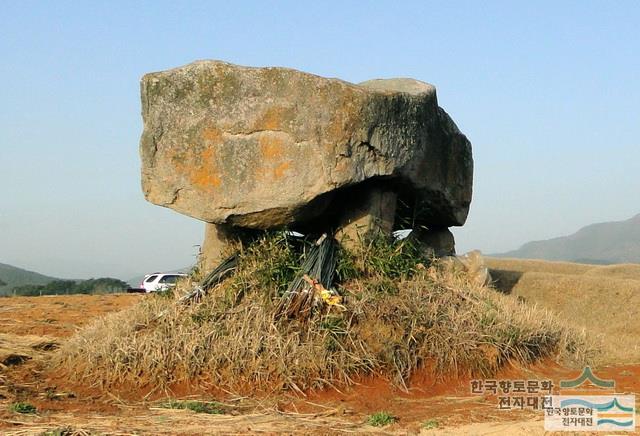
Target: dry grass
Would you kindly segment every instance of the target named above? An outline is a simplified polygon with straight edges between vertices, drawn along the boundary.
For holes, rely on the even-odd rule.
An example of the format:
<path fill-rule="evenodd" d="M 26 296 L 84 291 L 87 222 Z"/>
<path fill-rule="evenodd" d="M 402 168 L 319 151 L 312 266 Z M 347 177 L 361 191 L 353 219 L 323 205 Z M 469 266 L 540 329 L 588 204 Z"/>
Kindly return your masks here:
<path fill-rule="evenodd" d="M 585 275 L 616 278 L 640 280 L 640 264 L 593 265 L 568 262 L 538 260 L 536 259 L 525 259 L 495 258 L 485 257 L 484 261 L 489 268 L 523 272 L 533 272 L 576 275 Z"/>
<path fill-rule="evenodd" d="M 343 434 L 348 433 L 389 435 L 388 431 L 364 425 L 340 416 L 339 410 L 330 410 L 321 414 L 302 414 L 265 411 L 235 415 L 197 414 L 187 410 L 178 410 L 154 408 L 150 410 L 139 410 L 134 414 L 111 416 L 97 413 L 85 414 L 57 412 L 47 412 L 46 418 L 35 419 L 31 416 L 18 415 L 11 418 L 11 427 L 3 427 L 0 420 L 0 433 L 4 436 L 117 436 L 162 435 L 173 436 L 177 434 L 184 435 L 230 435 L 263 434 L 271 435 L 284 434 Z"/>
<path fill-rule="evenodd" d="M 492 269 L 502 269 L 521 272 L 537 272 L 567 274 L 583 274 L 590 270 L 600 268 L 600 266 L 594 265 L 573 263 L 569 262 L 554 262 L 542 260 L 530 259 L 518 259 L 485 257 L 484 259 L 487 266 Z"/>
<path fill-rule="evenodd" d="M 491 276 L 498 281 L 497 286 L 513 296 L 532 304 L 537 304 L 549 310 L 578 328 L 584 328 L 589 336 L 605 343 L 601 363 L 634 363 L 640 361 L 640 273 L 640 265 L 632 264 L 600 266 L 536 260 L 504 259 L 487 258 L 486 263 L 491 269 Z"/>
<path fill-rule="evenodd" d="M 0 370 L 5 366 L 16 365 L 28 360 L 42 357 L 46 352 L 58 347 L 58 343 L 54 339 L 42 336 L 9 334 L 5 333 L 0 333 Z"/>
<path fill-rule="evenodd" d="M 528 306 L 474 282 L 466 274 L 435 263 L 424 268 L 408 247 L 399 246 L 368 246 L 364 253 L 341 255 L 338 272 L 343 281 L 339 291 L 344 297 L 346 310 L 324 307 L 304 322 L 275 317 L 283 286 L 295 273 L 295 257 L 290 246 L 277 238 L 266 237 L 241 254 L 237 274 L 218 286 L 198 304 L 182 305 L 178 300 L 190 287 L 183 283 L 171 297 L 158 296 L 147 298 L 132 308 L 100 319 L 74 336 L 56 353 L 53 364 L 79 381 L 105 387 L 118 383 L 165 386 L 181 381 L 202 382 L 235 391 L 259 390 L 265 392 L 288 390 L 301 392 L 311 389 L 352 384 L 359 377 L 375 374 L 387 377 L 402 388 L 416 369 L 428 363 L 441 373 L 489 375 L 508 361 L 529 362 L 546 357 L 563 358 L 581 364 L 590 359 L 592 351 L 583 335 L 569 328 L 546 311 Z"/>

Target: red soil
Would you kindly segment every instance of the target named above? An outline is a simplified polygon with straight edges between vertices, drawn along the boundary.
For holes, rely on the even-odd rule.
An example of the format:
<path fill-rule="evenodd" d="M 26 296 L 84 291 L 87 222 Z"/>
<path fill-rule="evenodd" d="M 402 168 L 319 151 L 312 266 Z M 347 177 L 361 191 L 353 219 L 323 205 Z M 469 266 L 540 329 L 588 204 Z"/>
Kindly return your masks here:
<path fill-rule="evenodd" d="M 241 400 L 212 386 L 192 386 L 187 383 L 176 384 L 167 392 L 150 387 L 134 391 L 125 386 L 105 392 L 96 386 L 70 385 L 66 376 L 45 373 L 37 362 L 32 361 L 21 365 L 0 368 L 0 429 L 36 425 L 44 426 L 64 423 L 70 413 L 88 428 L 104 431 L 91 417 L 98 414 L 122 425 L 130 420 L 161 413 L 148 408 L 157 400 L 165 397 L 179 398 L 196 397 L 241 405 L 241 413 L 265 409 L 278 416 L 332 416 L 334 429 L 352 425 L 362 426 L 369 414 L 385 410 L 399 419 L 390 429 L 418 432 L 425 421 L 435 419 L 440 425 L 449 426 L 472 422 L 529 420 L 541 418 L 541 413 L 529 410 L 519 411 L 499 411 L 496 396 L 471 394 L 470 378 L 438 379 L 428 367 L 418 372 L 409 380 L 407 392 L 394 386 L 390 381 L 375 377 L 359 380 L 356 386 L 343 389 L 308 393 L 304 396 L 282 395 L 275 399 L 261 400 L 255 398 Z M 127 307 L 145 296 L 120 294 L 100 296 L 17 297 L 0 299 L 0 332 L 18 335 L 45 335 L 62 339 L 70 335 L 79 327 L 101 315 Z M 527 368 L 511 366 L 501 370 L 494 379 L 551 379 L 557 386 L 562 379 L 573 379 L 580 375 L 581 371 L 564 368 L 547 360 Z M 616 380 L 618 392 L 640 393 L 640 365 L 625 365 L 594 369 L 598 377 Z M 4 406 L 14 401 L 28 401 L 36 406 L 41 413 L 33 421 L 17 423 L 17 417 Z M 170 424 L 175 418 L 166 418 L 168 427 L 153 427 L 158 434 L 177 430 Z M 293 424 L 293 430 L 305 428 L 306 422 Z M 270 421 L 270 429 L 284 429 Z M 239 421 L 239 428 L 245 428 L 246 422 Z M 185 435 L 192 431 L 183 429 Z"/>

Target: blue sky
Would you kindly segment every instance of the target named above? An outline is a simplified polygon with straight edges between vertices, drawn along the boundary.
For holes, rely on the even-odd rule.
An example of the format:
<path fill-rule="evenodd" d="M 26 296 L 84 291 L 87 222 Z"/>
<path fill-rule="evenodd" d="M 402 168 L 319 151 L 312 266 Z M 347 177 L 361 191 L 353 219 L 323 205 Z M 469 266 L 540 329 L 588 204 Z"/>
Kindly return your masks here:
<path fill-rule="evenodd" d="M 594 2 L 586 1 L 540 2 L 492 1 L 434 2 L 305 2 L 159 2 L 40 2 L 0 1 L 0 164 L 0 261 L 60 277 L 114 276 L 128 278 L 153 270 L 171 269 L 192 263 L 203 233 L 202 223 L 145 202 L 140 189 L 138 143 L 141 127 L 138 79 L 145 73 L 182 65 L 197 59 L 220 59 L 249 66 L 285 66 L 354 82 L 383 77 L 413 77 L 436 85 L 440 103 L 474 144 L 475 169 L 474 199 L 467 226 L 455 230 L 459 251 L 478 248 L 486 252 L 506 251 L 531 240 L 564 235 L 593 222 L 625 219 L 640 212 L 640 55 L 640 1 Z"/>

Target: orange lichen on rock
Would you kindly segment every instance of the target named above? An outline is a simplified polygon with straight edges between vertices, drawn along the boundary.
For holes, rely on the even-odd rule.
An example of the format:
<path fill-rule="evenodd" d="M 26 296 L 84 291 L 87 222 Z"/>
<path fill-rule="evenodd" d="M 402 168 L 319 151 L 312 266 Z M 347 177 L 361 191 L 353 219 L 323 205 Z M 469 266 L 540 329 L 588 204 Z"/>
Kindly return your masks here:
<path fill-rule="evenodd" d="M 142 162 L 142 186 L 147 200 L 205 222 L 258 229 L 322 222 L 326 212 L 337 218 L 349 204 L 337 201 L 332 191 L 370 185 L 390 185 L 392 190 L 401 190 L 406 204 L 425 205 L 414 221 L 416 226 L 457 226 L 465 222 L 471 200 L 473 171 L 471 145 L 445 112 L 438 107 L 435 90 L 432 85 L 409 78 L 376 80 L 355 84 L 285 68 L 254 68 L 235 65 L 220 61 L 198 61 L 182 67 L 145 75 L 142 80 L 143 130 L 140 146 Z M 322 208 L 311 202 L 317 198 L 323 198 Z"/>
<path fill-rule="evenodd" d="M 286 171 L 290 169 L 291 163 L 291 161 L 287 161 L 282 163 L 275 168 L 273 172 L 275 178 L 279 178 L 283 177 Z"/>
<path fill-rule="evenodd" d="M 207 189 L 212 187 L 215 188 L 219 187 L 221 183 L 221 178 L 217 167 L 217 163 L 215 159 L 215 148 L 208 148 L 202 152 L 201 157 L 197 163 L 197 166 L 191 170 L 191 180 L 194 185 Z"/>
<path fill-rule="evenodd" d="M 222 142 L 222 133 L 218 128 L 212 127 L 204 130 L 202 135 L 205 142 L 210 142 L 214 144 L 218 144 Z"/>
<path fill-rule="evenodd" d="M 284 142 L 282 139 L 272 135 L 266 135 L 262 134 L 259 139 L 259 144 L 261 153 L 264 160 L 272 161 L 281 158 L 283 154 L 284 150 Z"/>
<path fill-rule="evenodd" d="M 286 147 L 285 141 L 277 136 L 264 134 L 259 137 L 259 144 L 260 152 L 262 157 L 261 161 L 261 166 L 257 169 L 256 174 L 259 178 L 266 179 L 281 179 L 291 167 L 292 159 L 286 159 L 285 153 Z"/>

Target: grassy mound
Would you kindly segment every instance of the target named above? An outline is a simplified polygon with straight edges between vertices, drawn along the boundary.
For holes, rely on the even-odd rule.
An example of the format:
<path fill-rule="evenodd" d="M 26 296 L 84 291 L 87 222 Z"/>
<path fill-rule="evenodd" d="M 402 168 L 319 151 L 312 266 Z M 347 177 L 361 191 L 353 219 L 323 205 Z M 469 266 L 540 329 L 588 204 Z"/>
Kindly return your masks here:
<path fill-rule="evenodd" d="M 277 316 L 277 305 L 300 265 L 300 252 L 283 234 L 265 236 L 241 252 L 236 273 L 214 289 L 198 303 L 183 304 L 179 298 L 191 289 L 189 283 L 180 284 L 171 295 L 149 297 L 127 310 L 100 319 L 76 334 L 56 354 L 54 365 L 79 381 L 106 386 L 122 382 L 138 386 L 165 386 L 185 380 L 209 384 L 230 390 L 303 390 L 350 384 L 359 377 L 374 374 L 387 377 L 399 386 L 405 386 L 411 374 L 426 362 L 442 373 L 488 375 L 510 360 L 527 363 L 543 357 L 560 357 L 583 363 L 590 356 L 590 348 L 582 334 L 572 330 L 546 312 L 526 305 L 473 282 L 464 273 L 421 258 L 417 250 L 407 242 L 388 243 L 377 239 L 357 253 L 338 252 L 337 275 L 344 308 L 324 305 L 304 321 Z"/>

